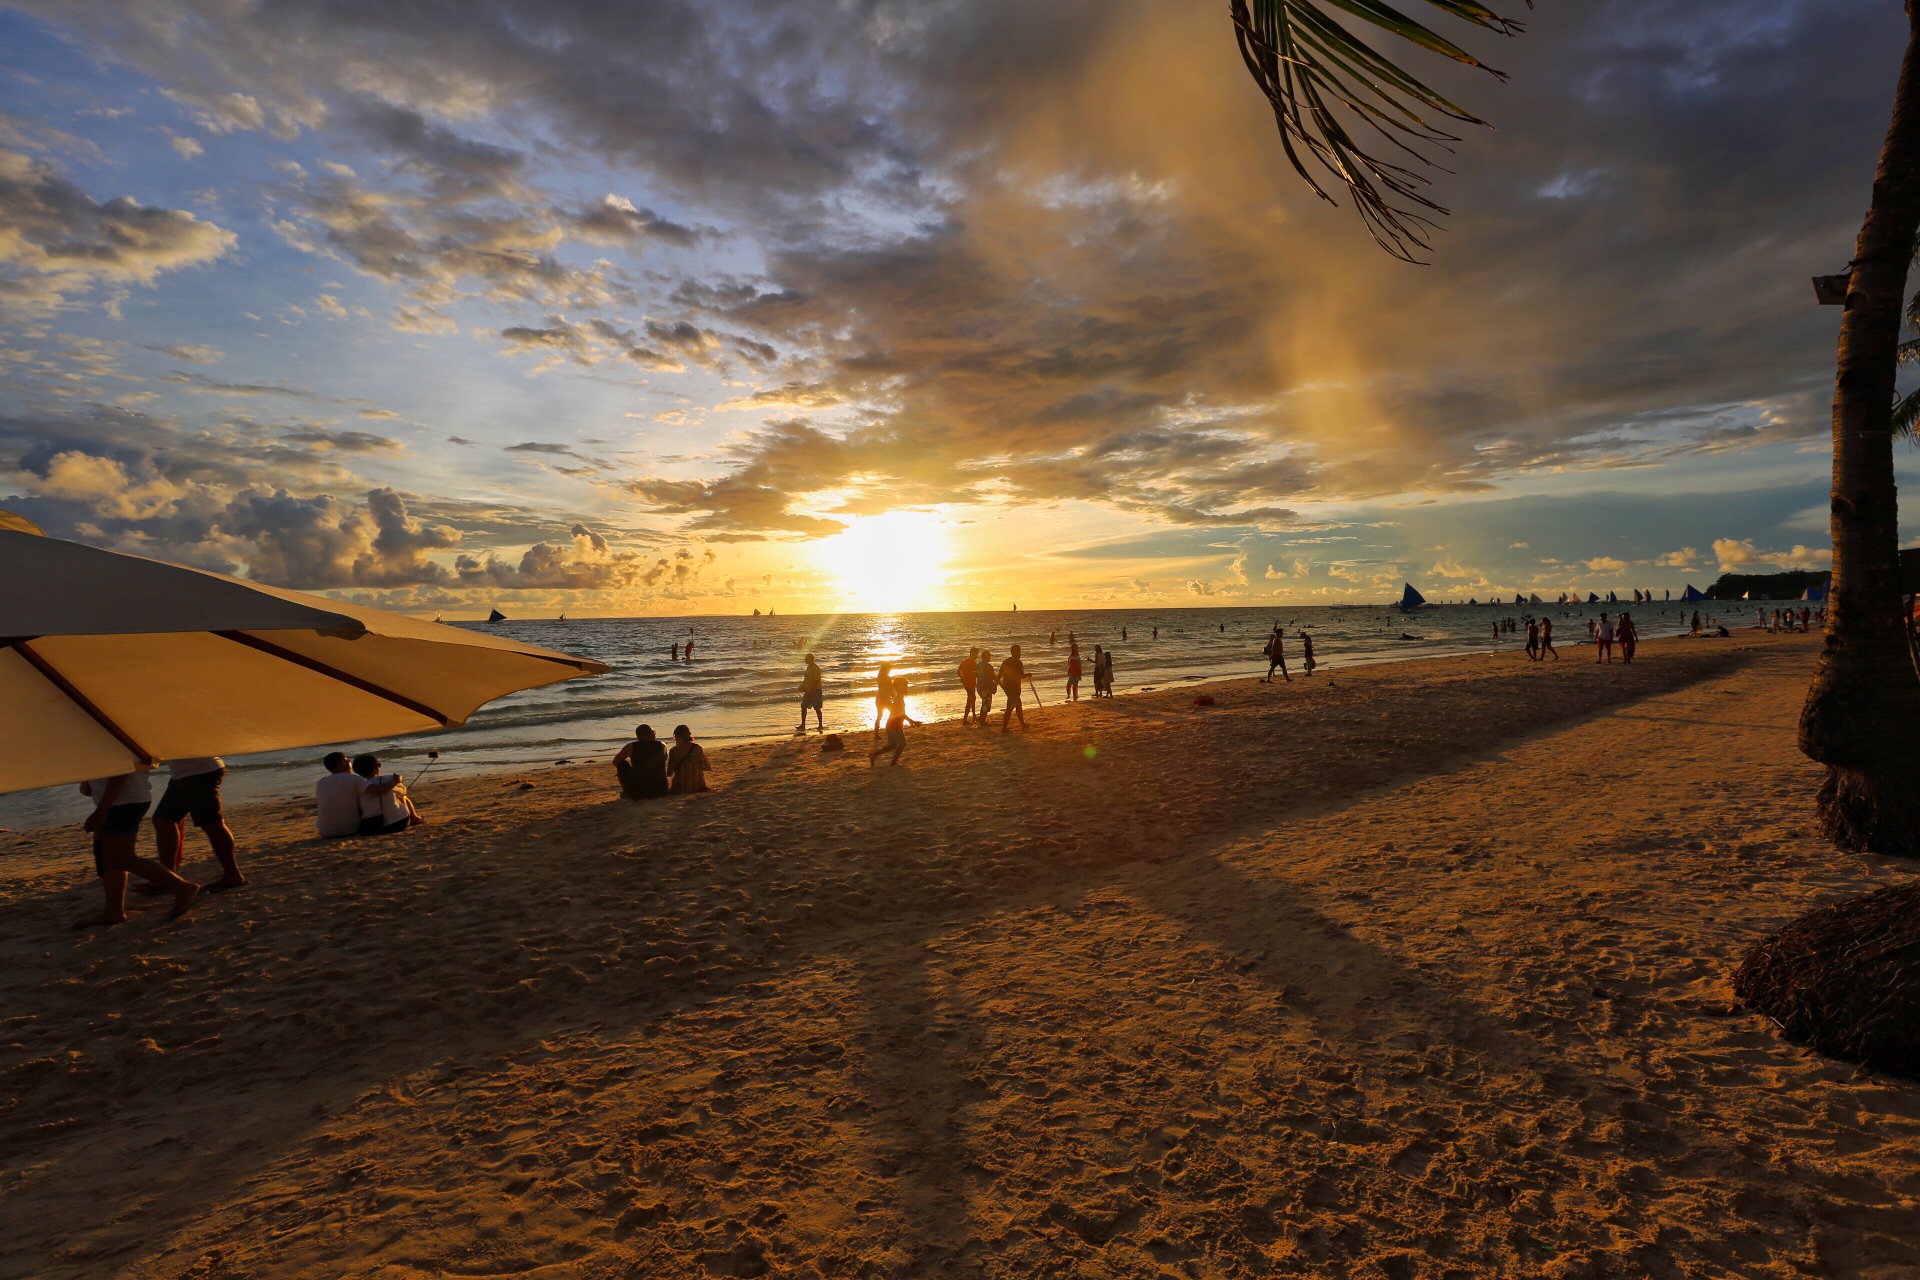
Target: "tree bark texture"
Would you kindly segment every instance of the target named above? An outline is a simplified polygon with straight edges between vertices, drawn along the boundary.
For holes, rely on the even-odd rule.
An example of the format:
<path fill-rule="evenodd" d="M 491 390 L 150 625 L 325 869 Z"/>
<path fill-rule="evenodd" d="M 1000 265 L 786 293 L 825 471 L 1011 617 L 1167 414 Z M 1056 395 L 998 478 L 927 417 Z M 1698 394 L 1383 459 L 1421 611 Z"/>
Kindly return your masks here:
<path fill-rule="evenodd" d="M 1817 804 L 1824 834 L 1845 849 L 1920 855 L 1920 685 L 1900 608 L 1897 507 L 1891 427 L 1898 345 L 1908 269 L 1920 230 L 1920 0 L 1908 0 L 1909 35 L 1893 111 L 1874 179 L 1871 204 L 1860 231 L 1841 323 L 1832 421 L 1833 451 L 1831 518 L 1833 573 L 1823 652 L 1800 719 L 1799 744 L 1807 756 L 1829 767 Z"/>

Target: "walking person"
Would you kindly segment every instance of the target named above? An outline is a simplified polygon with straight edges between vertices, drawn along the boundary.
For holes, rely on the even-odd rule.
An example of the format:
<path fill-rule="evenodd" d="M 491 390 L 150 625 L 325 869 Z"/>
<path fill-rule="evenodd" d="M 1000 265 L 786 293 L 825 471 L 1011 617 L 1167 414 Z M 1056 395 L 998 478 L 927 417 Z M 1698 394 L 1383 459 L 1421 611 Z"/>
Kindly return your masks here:
<path fill-rule="evenodd" d="M 906 678 L 901 677 L 894 680 L 889 703 L 885 742 L 873 748 L 869 754 L 870 769 L 879 755 L 891 748 L 892 755 L 889 767 L 898 765 L 906 743 L 904 726 L 908 724 L 917 726 L 921 723 L 907 715 L 905 705 L 909 686 Z"/>
<path fill-rule="evenodd" d="M 823 707 L 824 701 L 823 674 L 813 653 L 809 652 L 805 659 L 800 710 L 800 721 L 796 733 L 804 734 L 807 713 L 810 708 L 814 713 L 818 730 L 824 733 Z"/>
<path fill-rule="evenodd" d="M 1021 645 L 1015 644 L 1010 647 L 1010 655 L 1000 668 L 998 673 L 1000 687 L 1005 699 L 1001 730 L 1008 733 L 1011 720 L 1017 715 L 1022 731 L 1026 731 L 1022 696 L 1026 675 L 1021 656 Z"/>
<path fill-rule="evenodd" d="M 1307 632 L 1303 631 L 1300 636 L 1303 654 L 1303 665 L 1306 676 L 1311 677 L 1317 665 L 1315 657 L 1312 636 Z"/>
<path fill-rule="evenodd" d="M 1082 676 L 1082 662 L 1077 644 L 1071 646 L 1067 664 L 1066 685 L 1066 697 L 1070 702 L 1079 700 L 1078 691 Z"/>
<path fill-rule="evenodd" d="M 976 688 L 978 673 L 978 662 L 980 651 L 978 647 L 971 647 L 967 656 L 958 666 L 958 674 L 963 688 L 966 694 L 966 701 L 963 713 L 963 726 L 975 718 L 978 702 Z"/>
<path fill-rule="evenodd" d="M 238 867 L 235 840 L 224 819 L 220 788 L 226 768 L 220 757 L 181 758 L 169 762 L 169 782 L 152 816 L 156 840 L 156 860 L 176 873 L 184 860 L 184 826 L 188 819 L 207 836 L 213 853 L 222 867 L 222 878 L 206 887 L 213 892 L 223 892 L 249 883 Z M 149 882 L 153 892 L 165 891 Z"/>
<path fill-rule="evenodd" d="M 882 663 L 878 666 L 875 699 L 876 715 L 871 736 L 877 738 L 880 734 L 883 722 L 891 697 L 891 683 L 892 663 Z"/>
<path fill-rule="evenodd" d="M 1552 618 L 1545 617 L 1541 620 L 1539 660 L 1543 660 L 1549 654 L 1557 661 L 1559 657 L 1558 651 L 1554 649 L 1552 641 L 1553 627 Z"/>
<path fill-rule="evenodd" d="M 1596 663 L 1604 661 L 1610 664 L 1613 660 L 1613 648 L 1615 632 L 1614 624 L 1609 619 L 1607 614 L 1603 612 L 1599 618 L 1595 632 L 1596 650 Z"/>
<path fill-rule="evenodd" d="M 1111 699 L 1113 695 L 1113 651 L 1109 649 L 1099 656 L 1101 684 L 1105 697 Z"/>
<path fill-rule="evenodd" d="M 99 915 L 78 922 L 77 928 L 124 923 L 128 918 L 125 902 L 129 874 L 172 891 L 175 900 L 167 918 L 184 916 L 204 895 L 203 886 L 185 879 L 161 863 L 140 857 L 136 851 L 142 821 L 151 803 L 151 783 L 146 769 L 105 777 L 81 783 L 79 790 L 93 801 L 94 807 L 82 826 L 91 837 L 96 873 L 102 885 L 103 907 Z"/>
<path fill-rule="evenodd" d="M 705 778 L 711 767 L 704 749 L 694 741 L 689 727 L 683 724 L 672 730 L 676 745 L 668 752 L 666 768 L 671 781 L 670 793 L 674 795 L 687 795 L 710 790 Z"/>
<path fill-rule="evenodd" d="M 1525 650 L 1528 660 L 1538 660 L 1539 656 L 1538 647 L 1538 624 L 1530 618 L 1527 624 L 1527 636 Z"/>
<path fill-rule="evenodd" d="M 1269 669 L 1262 682 L 1270 683 L 1273 672 L 1276 668 L 1280 670 L 1287 683 L 1291 682 L 1284 653 L 1284 632 L 1282 626 L 1276 623 L 1262 652 L 1269 660 Z"/>
<path fill-rule="evenodd" d="M 1617 637 L 1623 663 L 1632 663 L 1637 646 L 1637 628 L 1629 614 L 1623 611 L 1619 617 L 1617 627 Z"/>

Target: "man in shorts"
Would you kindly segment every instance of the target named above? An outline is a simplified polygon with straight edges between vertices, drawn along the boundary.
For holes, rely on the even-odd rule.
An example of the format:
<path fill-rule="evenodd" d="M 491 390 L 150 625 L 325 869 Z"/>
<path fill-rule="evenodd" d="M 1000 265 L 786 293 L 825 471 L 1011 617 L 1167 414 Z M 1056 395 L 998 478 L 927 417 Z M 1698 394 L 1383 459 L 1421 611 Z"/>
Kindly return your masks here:
<path fill-rule="evenodd" d="M 95 805 L 82 827 L 91 836 L 94 865 L 103 890 L 103 909 L 98 915 L 78 921 L 76 928 L 120 924 L 128 920 L 125 898 L 130 873 L 175 895 L 169 918 L 183 916 L 203 895 L 202 885 L 186 880 L 160 863 L 139 857 L 136 851 L 141 823 L 151 802 L 151 783 L 144 767 L 135 772 L 99 778 L 80 784 L 80 791 Z"/>
<path fill-rule="evenodd" d="M 1022 690 L 1025 679 L 1024 665 L 1021 656 L 1021 645 L 1015 644 L 1010 647 L 1010 657 L 1000 666 L 998 674 L 1000 687 L 1005 698 L 1005 705 L 1002 722 L 1002 732 L 1009 732 L 1009 721 L 1017 715 L 1023 732 L 1026 728 L 1022 700 Z"/>
<path fill-rule="evenodd" d="M 810 708 L 814 712 L 818 729 L 824 733 L 823 709 L 824 705 L 823 675 L 812 652 L 806 655 L 800 710 L 800 722 L 796 732 L 804 735 L 806 714 Z"/>
<path fill-rule="evenodd" d="M 169 781 L 152 817 L 156 840 L 156 861 L 177 873 L 184 859 L 184 825 L 189 818 L 205 834 L 222 869 L 222 878 L 206 887 L 214 893 L 239 888 L 249 883 L 237 865 L 235 840 L 224 819 L 220 789 L 226 768 L 220 757 L 179 758 L 169 762 Z M 165 891 L 156 885 L 152 891 Z"/>
<path fill-rule="evenodd" d="M 983 727 L 988 724 L 996 688 L 995 666 L 990 651 L 982 647 L 975 668 L 975 686 L 979 700 L 979 707 L 976 716 L 976 723 Z"/>

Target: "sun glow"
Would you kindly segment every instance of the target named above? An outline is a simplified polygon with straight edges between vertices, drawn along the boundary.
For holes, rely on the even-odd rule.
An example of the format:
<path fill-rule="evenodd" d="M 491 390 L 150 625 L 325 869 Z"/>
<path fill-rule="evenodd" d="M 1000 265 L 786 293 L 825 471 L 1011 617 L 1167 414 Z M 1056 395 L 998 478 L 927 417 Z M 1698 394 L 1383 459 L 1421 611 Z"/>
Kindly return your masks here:
<path fill-rule="evenodd" d="M 946 527 L 938 517 L 922 512 L 902 511 L 867 517 L 854 517 L 846 531 L 816 543 L 813 551 L 822 569 L 833 576 L 846 595 L 846 607 L 879 612 L 899 611 L 940 605 L 944 563 L 949 552 Z"/>

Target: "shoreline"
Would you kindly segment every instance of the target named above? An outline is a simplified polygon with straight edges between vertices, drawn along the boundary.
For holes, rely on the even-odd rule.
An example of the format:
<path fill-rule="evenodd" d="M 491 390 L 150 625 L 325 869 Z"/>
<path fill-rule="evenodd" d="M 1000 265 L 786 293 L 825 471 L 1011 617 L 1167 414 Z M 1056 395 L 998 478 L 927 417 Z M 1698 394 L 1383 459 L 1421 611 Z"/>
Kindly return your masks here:
<path fill-rule="evenodd" d="M 1367 670 L 1433 663 L 1526 661 L 1517 637 L 1510 647 L 1461 650 L 1386 658 L 1371 657 L 1348 661 L 1322 662 L 1314 676 L 1307 677 L 1300 673 L 1297 646 L 1288 657 L 1298 684 L 1359 675 Z M 533 776 L 561 770 L 590 768 L 597 763 L 605 764 L 627 739 L 609 737 L 604 744 L 605 761 L 585 761 L 573 758 L 545 763 L 459 765 L 436 769 L 425 795 L 430 798 L 441 784 L 459 782 L 481 784 L 513 776 Z M 1261 684 L 1259 676 L 1251 674 L 1209 678 L 1181 676 L 1159 685 L 1133 687 L 1117 694 L 1111 701 L 1124 702 L 1145 697 L 1183 699 L 1224 688 Z M 803 735 L 793 732 L 769 731 L 742 738 L 724 737 L 720 745 L 708 746 L 717 766 L 721 755 L 786 746 L 803 741 Z M 76 796 L 72 799 L 73 817 L 62 819 L 47 815 L 40 821 L 23 821 L 15 827 L 0 826 L 0 842 L 9 836 L 26 837 L 77 825 L 84 812 L 84 801 Z M 230 813 L 259 808 L 274 810 L 311 800 L 303 794 L 248 795 L 243 791 L 226 805 Z M 392 763 L 423 755 L 444 735 L 432 734 L 411 737 L 406 747 L 394 752 L 383 751 L 383 760 Z M 829 733 L 839 733 L 847 740 L 850 753 L 862 741 L 872 722 L 863 720 L 853 725 L 828 729 Z M 1565 661 L 1591 660 L 1591 643 L 1572 639 L 1561 650 Z M 1072 705 L 1065 702 L 1062 689 L 1046 689 L 1041 696 L 1047 699 L 1043 707 L 1033 708 L 1031 690 L 1028 706 L 1042 713 Z M 1692 637 L 1677 635 L 1646 638 L 1641 643 L 1643 653 L 1651 647 L 1696 640 L 1719 640 L 1714 636 Z M 910 731 L 910 739 L 936 727 L 959 724 L 957 711 L 927 719 L 922 728 Z M 838 706 L 844 715 L 849 706 L 864 709 L 872 704 L 858 694 L 829 700 L 829 711 Z M 958 684 L 953 688 L 938 687 L 939 701 L 959 704 Z M 297 749 L 314 752 L 316 780 L 318 754 L 327 748 L 324 744 L 310 748 L 289 749 L 271 754 L 287 754 Z M 1733 631 L 1731 642 L 1765 633 Z M 929 700 L 934 691 L 925 689 L 914 692 L 914 700 Z M 56 798 L 74 791 L 72 786 L 53 789 Z M 663 723 L 654 727 L 661 738 L 666 740 L 668 726 Z M 804 739 L 815 740 L 824 735 L 809 729 Z M 1081 704 L 1095 704 L 1108 700 L 1082 697 Z M 1044 655 L 1048 661 L 1065 659 L 1050 650 Z M 1004 700 L 996 700 L 994 715 L 999 716 Z M 1258 671 L 1257 654 L 1248 671 Z M 420 768 L 408 769 L 409 777 L 419 774 Z M 1082 688 L 1091 688 L 1090 676 Z M 1351 606 L 1355 608 L 1371 608 L 1376 606 Z M 793 702 L 798 703 L 797 689 Z"/>
<path fill-rule="evenodd" d="M 1785 1274 L 1849 1257 L 1862 1274 L 1920 1266 L 1910 1226 L 1920 1174 L 1920 1106 L 1914 1088 L 1815 1060 L 1727 1002 L 1730 962 L 1759 934 L 1810 905 L 1913 874 L 1894 861 L 1834 854 L 1809 834 L 1816 768 L 1793 754 L 1791 728 L 1819 638 L 1755 636 L 1711 647 L 1649 642 L 1632 668 L 1494 658 L 1392 664 L 1280 686 L 1216 681 L 1214 708 L 1192 708 L 1193 688 L 1114 699 L 1007 736 L 948 723 L 911 733 L 899 770 L 777 743 L 715 751 L 715 791 L 654 804 L 619 801 L 602 764 L 450 785 L 436 822 L 400 837 L 318 842 L 304 803 L 248 809 L 241 842 L 253 884 L 167 927 L 153 907 L 116 931 L 66 933 L 92 891 L 82 845 L 55 833 L 15 843 L 1 890 L 0 982 L 9 1013 L 0 1062 L 0 1276 L 79 1277 L 647 1273 L 659 1276 L 1093 1272 L 1421 1276 L 1438 1263 L 1457 1275 Z"/>

